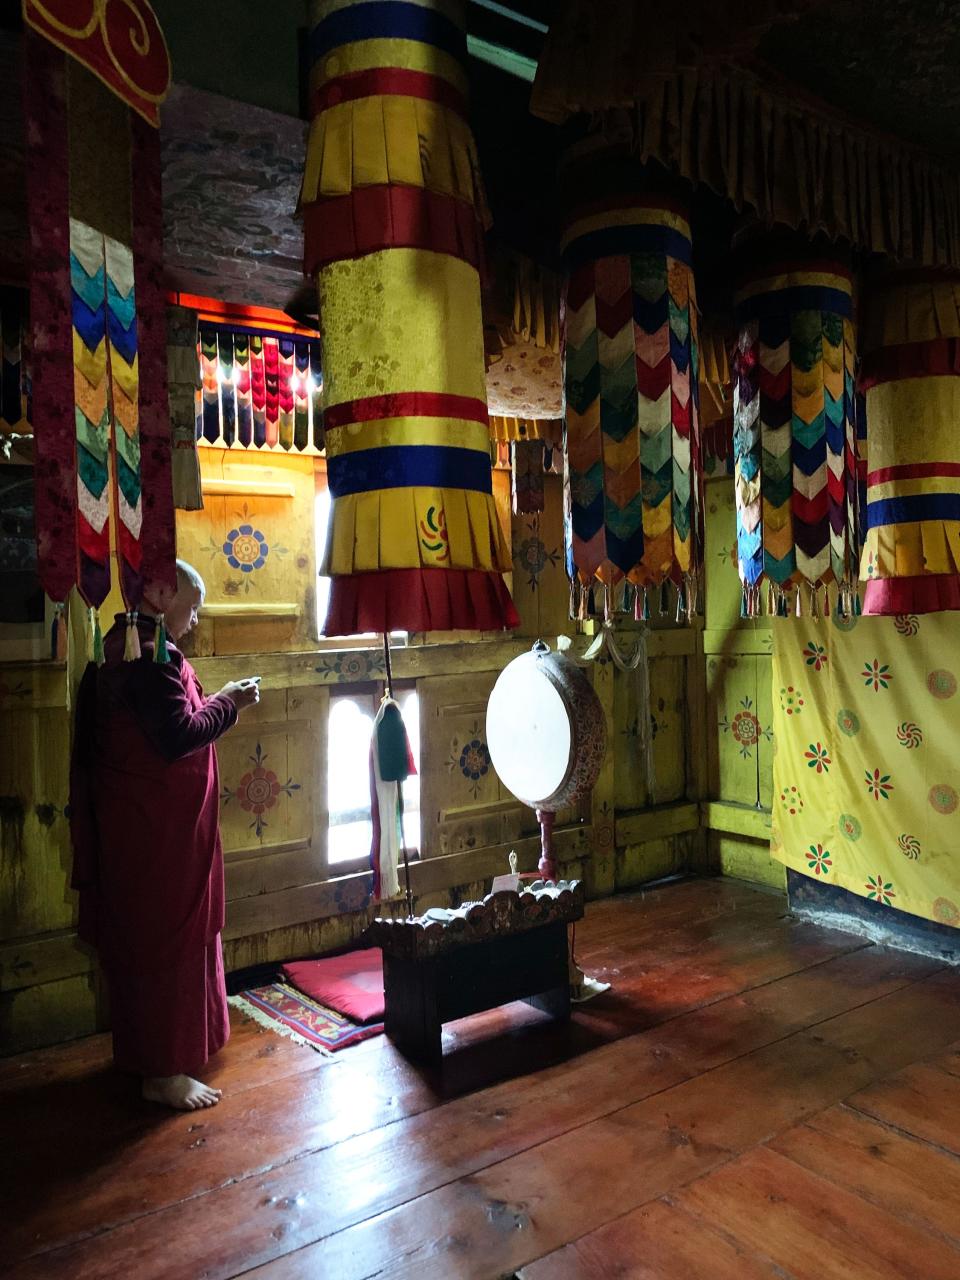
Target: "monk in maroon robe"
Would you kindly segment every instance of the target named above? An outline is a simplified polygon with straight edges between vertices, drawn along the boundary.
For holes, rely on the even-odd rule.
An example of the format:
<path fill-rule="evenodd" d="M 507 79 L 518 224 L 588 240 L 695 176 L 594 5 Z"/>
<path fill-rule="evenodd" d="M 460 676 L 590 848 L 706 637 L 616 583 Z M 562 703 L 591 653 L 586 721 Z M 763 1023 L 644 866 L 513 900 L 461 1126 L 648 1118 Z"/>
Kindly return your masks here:
<path fill-rule="evenodd" d="M 232 683 L 206 698 L 191 666 L 174 643 L 195 626 L 204 591 L 202 580 L 193 568 L 178 561 L 178 592 L 165 617 L 169 661 L 154 661 L 155 618 L 141 613 L 138 623 L 141 658 L 124 661 L 126 619 L 121 615 L 104 639 L 105 664 L 87 667 L 78 696 L 71 783 L 71 826 L 74 849 L 73 885 L 80 893 L 80 937 L 97 947 L 109 987 L 115 1063 L 119 1069 L 142 1075 L 144 1097 L 185 1111 L 216 1104 L 221 1094 L 193 1076 L 227 1041 L 229 1029 L 220 934 L 224 921 L 224 871 L 219 826 L 219 776 L 214 743 L 260 695 L 256 679 Z"/>

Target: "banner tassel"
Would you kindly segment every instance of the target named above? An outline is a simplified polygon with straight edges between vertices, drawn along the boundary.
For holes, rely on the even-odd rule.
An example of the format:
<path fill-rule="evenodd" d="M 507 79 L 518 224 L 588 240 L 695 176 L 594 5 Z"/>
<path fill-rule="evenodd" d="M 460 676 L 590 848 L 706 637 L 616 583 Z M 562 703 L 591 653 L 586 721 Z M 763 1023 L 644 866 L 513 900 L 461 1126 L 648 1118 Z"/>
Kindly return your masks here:
<path fill-rule="evenodd" d="M 91 613 L 93 625 L 92 651 L 93 655 L 93 660 L 99 668 L 105 664 L 105 653 L 99 613 L 99 609 L 92 609 Z"/>
<path fill-rule="evenodd" d="M 164 620 L 164 613 L 159 613 L 156 619 L 154 637 L 154 663 L 163 664 L 170 662 L 167 644 L 167 637 Z"/>
<path fill-rule="evenodd" d="M 138 611 L 134 610 L 126 612 L 126 626 L 123 661 L 129 662 L 138 660 L 141 656 L 138 626 Z"/>

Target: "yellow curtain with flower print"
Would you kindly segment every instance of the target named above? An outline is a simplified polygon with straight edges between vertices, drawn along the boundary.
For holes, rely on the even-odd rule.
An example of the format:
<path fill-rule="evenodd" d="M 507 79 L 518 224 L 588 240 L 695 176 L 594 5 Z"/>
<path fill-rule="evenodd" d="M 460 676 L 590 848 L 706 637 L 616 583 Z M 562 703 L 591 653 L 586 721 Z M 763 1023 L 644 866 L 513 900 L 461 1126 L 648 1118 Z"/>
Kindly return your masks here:
<path fill-rule="evenodd" d="M 836 885 L 887 907 L 953 926 L 960 926 L 960 801 L 957 762 L 960 757 L 960 698 L 958 692 L 960 620 L 955 613 L 822 621 L 788 619 L 774 621 L 773 701 L 775 734 L 772 855 L 788 867 L 811 878 Z"/>

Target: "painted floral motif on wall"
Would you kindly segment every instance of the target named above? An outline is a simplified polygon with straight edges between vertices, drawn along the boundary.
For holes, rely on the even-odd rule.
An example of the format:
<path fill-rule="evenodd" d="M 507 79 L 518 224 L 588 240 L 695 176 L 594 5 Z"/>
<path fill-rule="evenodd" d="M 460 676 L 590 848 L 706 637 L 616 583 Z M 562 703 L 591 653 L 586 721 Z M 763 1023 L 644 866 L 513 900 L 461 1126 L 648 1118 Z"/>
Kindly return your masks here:
<path fill-rule="evenodd" d="M 540 588 L 540 578 L 547 569 L 555 567 L 561 561 L 561 551 L 559 547 L 549 550 L 539 534 L 539 519 L 524 522 L 523 536 L 514 535 L 512 552 L 516 571 L 527 574 L 527 584 L 532 592 Z"/>
<path fill-rule="evenodd" d="M 360 682 L 382 678 L 385 674 L 385 661 L 381 651 L 361 652 L 346 652 L 329 655 L 321 659 L 314 669 L 319 674 L 334 679 L 339 683 Z"/>
<path fill-rule="evenodd" d="M 486 743 L 482 738 L 479 722 L 475 721 L 471 728 L 469 738 L 461 744 L 459 738 L 454 738 L 451 744 L 451 752 L 447 765 L 450 772 L 459 771 L 467 781 L 471 793 L 475 799 L 478 797 L 482 781 L 490 771 L 492 767 L 491 757 Z"/>
<path fill-rule="evenodd" d="M 655 742 L 658 734 L 666 730 L 670 723 L 665 717 L 667 706 L 666 700 L 660 697 L 650 711 L 650 739 Z M 640 739 L 640 724 L 638 716 L 634 715 L 633 719 L 625 729 L 621 730 L 621 734 L 633 743 L 639 745 Z M 684 704 L 682 699 L 674 699 L 673 710 L 677 713 L 682 712 Z"/>
<path fill-rule="evenodd" d="M 228 574 L 222 589 L 226 595 L 237 595 L 241 591 L 249 593 L 253 577 L 266 566 L 269 556 L 282 557 L 289 553 L 287 547 L 274 545 L 261 527 L 257 517 L 245 502 L 241 510 L 232 513 L 233 522 L 225 532 L 221 541 L 211 538 L 206 548 L 212 560 L 214 569 L 226 569 Z M 239 572 L 240 578 L 233 576 Z"/>
<path fill-rule="evenodd" d="M 269 547 L 262 532 L 249 524 L 242 524 L 228 532 L 222 550 L 231 568 L 247 573 L 260 569 L 264 566 L 269 551 Z"/>
<path fill-rule="evenodd" d="M 737 743 L 740 755 L 745 758 L 752 758 L 754 748 L 758 747 L 761 740 L 769 741 L 771 737 L 771 728 L 762 726 L 754 710 L 753 700 L 745 696 L 738 705 L 738 709 L 731 719 L 726 715 L 718 721 L 719 726 L 724 733 L 729 732 Z"/>
<path fill-rule="evenodd" d="M 14 682 L 7 682 L 0 679 L 0 699 L 7 698 L 16 698 L 21 699 L 29 697 L 32 693 L 32 689 L 30 685 L 18 680 Z"/>
<path fill-rule="evenodd" d="M 264 766 L 267 757 L 258 741 L 253 757 L 249 758 L 253 768 L 242 775 L 235 789 L 224 788 L 221 793 L 221 801 L 224 806 L 235 800 L 243 811 L 254 814 L 250 825 L 259 839 L 268 824 L 263 815 L 276 806 L 281 795 L 290 796 L 302 786 L 290 777 L 282 783 L 274 771 Z"/>

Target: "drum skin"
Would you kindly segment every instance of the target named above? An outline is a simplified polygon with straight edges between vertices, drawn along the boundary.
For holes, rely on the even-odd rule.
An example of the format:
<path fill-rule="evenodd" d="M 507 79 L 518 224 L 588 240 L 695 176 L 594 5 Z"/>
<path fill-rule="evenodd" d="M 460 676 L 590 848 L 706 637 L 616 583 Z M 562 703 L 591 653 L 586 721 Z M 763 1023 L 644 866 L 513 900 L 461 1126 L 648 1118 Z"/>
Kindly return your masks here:
<path fill-rule="evenodd" d="M 605 721 L 602 707 L 584 671 L 565 655 L 553 652 L 540 641 L 530 653 L 522 655 L 506 666 L 491 693 L 487 711 L 486 733 L 491 760 L 503 784 L 524 803 L 540 811 L 555 812 L 577 801 L 595 785 L 605 753 L 606 741 Z M 529 794 L 532 788 L 546 794 Z"/>

